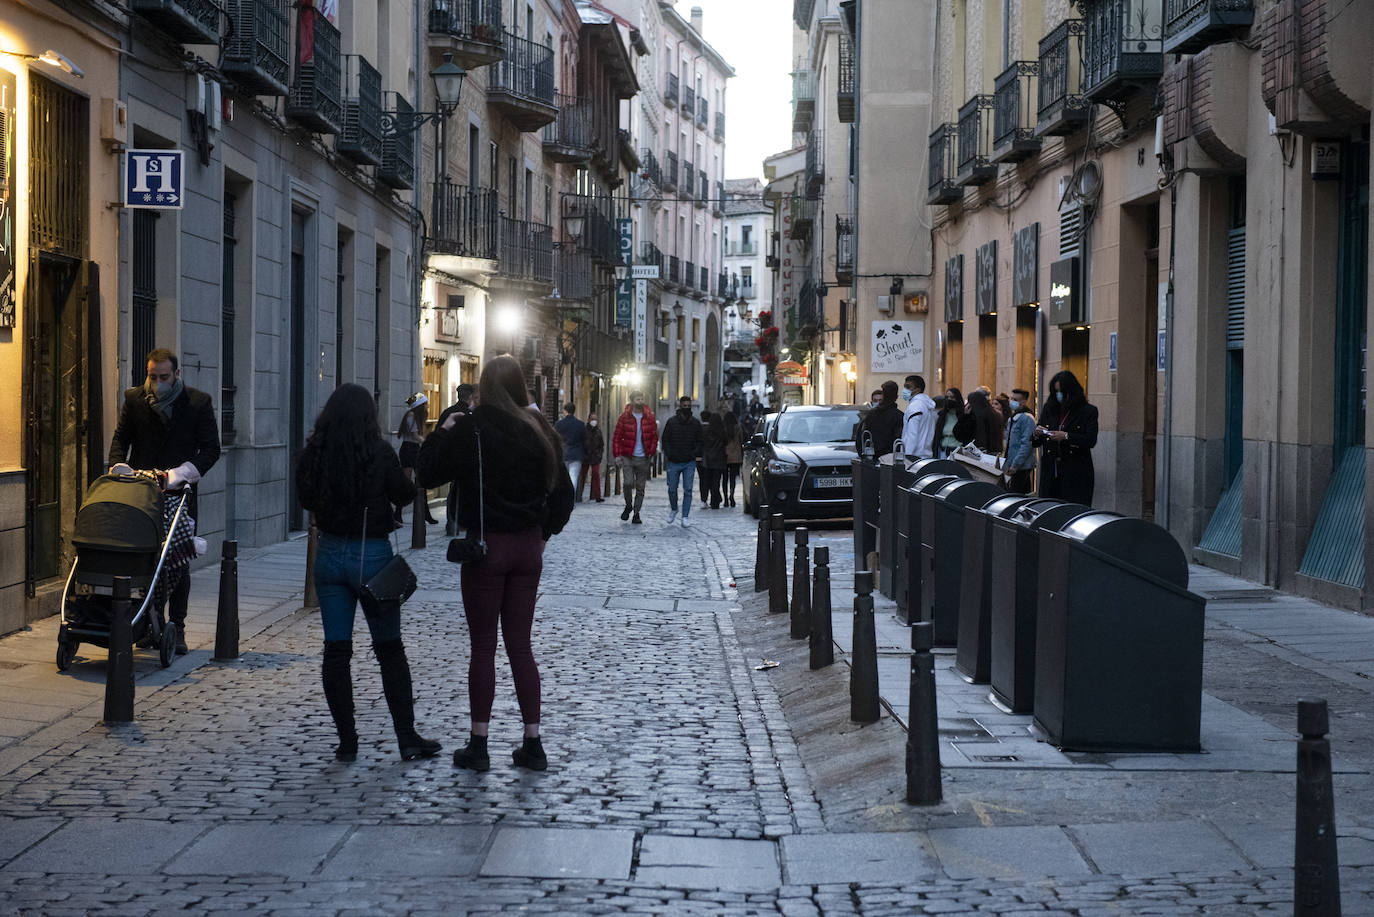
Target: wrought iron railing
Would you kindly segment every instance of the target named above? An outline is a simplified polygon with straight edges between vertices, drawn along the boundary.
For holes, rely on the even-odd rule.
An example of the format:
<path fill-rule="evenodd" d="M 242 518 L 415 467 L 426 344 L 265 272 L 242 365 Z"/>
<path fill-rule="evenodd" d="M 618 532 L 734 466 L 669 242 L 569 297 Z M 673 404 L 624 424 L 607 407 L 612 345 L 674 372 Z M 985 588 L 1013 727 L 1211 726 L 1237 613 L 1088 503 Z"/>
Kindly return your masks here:
<path fill-rule="evenodd" d="M 664 256 L 658 247 L 651 243 L 646 242 L 641 244 L 640 263 L 647 265 L 653 265 L 657 266 L 662 274 L 664 266 Z"/>
<path fill-rule="evenodd" d="M 1089 97 L 1104 100 L 1121 98 L 1140 81 L 1158 78 L 1162 74 L 1163 62 L 1162 0 L 1083 0 L 1085 29 L 1084 42 L 1084 87 Z"/>
<path fill-rule="evenodd" d="M 668 264 L 667 279 L 669 283 L 676 285 L 681 285 L 681 263 L 678 256 L 670 255 L 668 258 Z"/>
<path fill-rule="evenodd" d="M 360 164 L 379 165 L 382 159 L 382 134 L 381 127 L 382 95 L 380 74 L 362 55 L 346 55 L 345 60 L 345 94 L 341 129 L 336 139 L 336 150 L 342 155 Z"/>
<path fill-rule="evenodd" d="M 709 108 L 707 100 L 703 97 L 698 97 L 696 118 L 697 124 L 702 130 L 706 129 L 709 122 Z"/>
<path fill-rule="evenodd" d="M 696 171 L 693 165 L 690 161 L 684 161 L 683 165 L 680 185 L 680 189 L 683 195 L 690 196 L 695 193 L 695 181 Z"/>
<path fill-rule="evenodd" d="M 673 107 L 677 105 L 679 100 L 679 77 L 673 73 L 666 74 L 664 97 L 664 102 L 666 106 Z"/>
<path fill-rule="evenodd" d="M 702 170 L 698 170 L 697 187 L 698 185 L 698 196 L 695 203 L 698 208 L 705 208 L 710 192 L 710 185 L 706 172 Z"/>
<path fill-rule="evenodd" d="M 813 198 L 818 198 L 824 184 L 822 132 L 818 130 L 812 130 L 809 135 L 805 151 L 804 172 L 804 186 L 806 194 Z"/>
<path fill-rule="evenodd" d="M 700 274 L 698 288 L 702 291 L 707 292 L 711 291 L 710 282 L 709 270 L 707 266 L 703 265 L 699 267 Z"/>
<path fill-rule="evenodd" d="M 795 195 L 791 200 L 790 210 L 792 223 L 791 230 L 793 239 L 804 241 L 809 241 L 811 237 L 818 201 Z"/>
<path fill-rule="evenodd" d="M 500 218 L 496 191 L 492 189 L 480 189 L 454 183 L 446 179 L 432 184 L 431 211 L 426 244 L 429 249 L 439 253 L 491 260 L 497 260 L 500 248 Z"/>
<path fill-rule="evenodd" d="M 667 189 L 675 189 L 678 184 L 678 158 L 676 153 L 668 152 L 666 156 L 662 174 L 663 182 L 663 187 Z"/>
<path fill-rule="evenodd" d="M 339 31 L 323 14 L 313 7 L 299 7 L 298 30 L 302 32 L 308 27 L 311 31 L 312 40 L 299 39 L 292 85 L 286 107 L 287 117 L 308 128 L 321 133 L 337 133 L 342 125 L 342 76 L 340 51 L 341 37 Z"/>
<path fill-rule="evenodd" d="M 846 33 L 841 32 L 839 41 L 837 87 L 837 117 L 841 123 L 852 123 L 855 115 L 855 55 L 852 41 Z"/>
<path fill-rule="evenodd" d="M 695 288 L 697 284 L 697 267 L 695 263 L 691 261 L 683 261 L 683 285 L 689 288 Z"/>
<path fill-rule="evenodd" d="M 224 41 L 219 69 L 242 87 L 262 95 L 285 95 L 288 90 L 288 38 L 289 32 L 286 0 L 226 0 L 225 9 L 230 22 L 229 32 Z"/>
<path fill-rule="evenodd" d="M 815 74 L 809 70 L 799 69 L 793 72 L 793 132 L 803 132 L 810 129 L 815 110 Z"/>
<path fill-rule="evenodd" d="M 504 46 L 505 34 L 502 19 L 502 0 L 433 0 L 428 13 L 428 30 L 432 33 L 450 35 L 461 39 L 499 47 Z"/>
<path fill-rule="evenodd" d="M 685 86 L 682 88 L 681 103 L 681 110 L 685 119 L 691 119 L 695 111 L 696 99 L 695 89 Z"/>
<path fill-rule="evenodd" d="M 132 0 L 131 7 L 134 11 L 155 24 L 169 35 L 187 44 L 214 44 L 219 42 L 221 35 L 221 5 L 211 0 Z"/>
<path fill-rule="evenodd" d="M 799 29 L 805 32 L 809 31 L 814 8 L 815 0 L 794 0 L 794 10 L 793 8 L 794 21 Z"/>
<path fill-rule="evenodd" d="M 591 253 L 577 250 L 571 245 L 561 245 L 556 248 L 555 257 L 557 269 L 556 285 L 559 297 L 565 300 L 590 300 L 593 296 L 593 267 Z"/>
<path fill-rule="evenodd" d="M 381 161 L 375 174 L 377 179 L 390 187 L 403 190 L 413 188 L 415 179 L 413 134 L 394 132 L 383 135 Z M 409 124 L 413 116 L 413 108 L 403 96 L 394 92 L 387 92 L 387 111 L 396 124 Z"/>
<path fill-rule="evenodd" d="M 717 111 L 715 119 L 715 126 L 714 135 L 717 140 L 724 140 L 726 131 L 726 121 L 724 113 Z"/>
<path fill-rule="evenodd" d="M 498 273 L 506 278 L 550 285 L 554 282 L 552 231 L 550 227 L 535 222 L 500 216 L 500 249 L 498 257 Z"/>
<path fill-rule="evenodd" d="M 1040 141 L 1035 135 L 1036 113 L 1036 84 L 1039 67 L 1038 61 L 1016 61 L 1011 64 L 995 79 L 993 157 L 995 161 L 1016 161 L 1032 154 L 1040 148 Z"/>
<path fill-rule="evenodd" d="M 589 104 L 586 99 L 574 95 L 559 93 L 555 95 L 555 105 L 558 110 L 556 119 L 543 128 L 543 143 L 548 146 L 556 146 L 564 149 L 586 151 L 589 156 L 592 143 L 592 129 Z"/>
<path fill-rule="evenodd" d="M 1252 25 L 1254 17 L 1254 0 L 1165 0 L 1163 49 L 1165 53 L 1193 53 L 1216 41 L 1228 39 L 1236 30 Z"/>
<path fill-rule="evenodd" d="M 731 290 L 729 273 L 724 272 L 720 272 L 717 278 L 717 296 L 722 299 L 733 299 Z"/>
<path fill-rule="evenodd" d="M 504 37 L 505 53 L 502 59 L 489 67 L 486 71 L 488 78 L 488 91 L 502 91 L 522 99 L 554 106 L 554 86 L 553 53 L 549 47 L 506 32 Z"/>
<path fill-rule="evenodd" d="M 657 158 L 650 148 L 642 148 L 640 158 L 640 177 L 657 185 L 662 183 L 662 170 Z"/>
<path fill-rule="evenodd" d="M 956 183 L 958 147 L 958 132 L 956 124 L 946 123 L 940 125 L 930 135 L 928 149 L 928 189 L 927 204 L 945 204 L 959 199 L 963 195 Z"/>
<path fill-rule="evenodd" d="M 992 147 L 994 96 L 979 94 L 972 97 L 959 109 L 958 134 L 958 180 L 964 184 L 980 184 L 996 177 L 997 166 L 990 161 Z"/>
<path fill-rule="evenodd" d="M 1037 134 L 1060 134 L 1070 132 L 1088 119 L 1091 104 L 1084 93 L 1083 54 L 1084 21 L 1077 19 L 1070 19 L 1063 22 L 1039 41 L 1039 57 L 1037 127 Z"/>

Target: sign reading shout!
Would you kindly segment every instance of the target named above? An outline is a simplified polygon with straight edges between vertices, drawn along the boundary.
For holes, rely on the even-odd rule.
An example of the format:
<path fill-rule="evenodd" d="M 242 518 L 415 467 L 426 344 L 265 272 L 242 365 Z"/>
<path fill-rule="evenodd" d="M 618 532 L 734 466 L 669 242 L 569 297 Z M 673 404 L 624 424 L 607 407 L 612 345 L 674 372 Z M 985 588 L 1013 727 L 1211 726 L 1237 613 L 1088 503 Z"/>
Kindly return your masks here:
<path fill-rule="evenodd" d="M 903 321 L 877 320 L 872 323 L 872 349 L 871 372 L 875 374 L 890 373 L 912 374 L 924 371 L 923 361 L 924 321 Z"/>

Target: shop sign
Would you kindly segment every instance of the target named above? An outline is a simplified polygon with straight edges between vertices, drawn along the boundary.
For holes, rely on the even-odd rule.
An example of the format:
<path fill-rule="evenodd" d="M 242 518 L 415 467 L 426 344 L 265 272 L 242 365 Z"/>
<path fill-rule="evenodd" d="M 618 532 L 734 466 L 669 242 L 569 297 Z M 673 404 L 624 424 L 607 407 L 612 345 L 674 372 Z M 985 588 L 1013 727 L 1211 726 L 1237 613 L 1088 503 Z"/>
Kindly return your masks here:
<path fill-rule="evenodd" d="M 992 240 L 977 249 L 975 271 L 976 276 L 975 309 L 977 315 L 981 316 L 995 314 L 997 310 L 996 294 L 997 274 L 996 270 L 997 252 L 997 241 Z"/>
<path fill-rule="evenodd" d="M 872 323 L 871 372 L 875 374 L 898 373 L 919 373 L 923 371 L 924 321 L 907 321 L 877 320 Z"/>
<path fill-rule="evenodd" d="M 1056 325 L 1082 324 L 1085 318 L 1080 289 L 1079 257 L 1070 256 L 1051 263 L 1050 271 L 1049 322 Z"/>
<path fill-rule="evenodd" d="M 150 150 L 126 150 L 124 161 L 124 206 L 129 208 L 150 209 L 182 209 L 184 201 L 184 152 L 179 150 L 154 149 Z"/>
<path fill-rule="evenodd" d="M 1015 233 L 1014 246 L 1012 292 L 1012 306 L 1022 306 L 1035 304 L 1039 302 L 1038 286 L 1038 248 L 1040 223 L 1036 222 L 1022 228 Z"/>
<path fill-rule="evenodd" d="M 0 328 L 13 328 L 16 323 L 16 279 L 14 249 L 15 229 L 14 205 L 15 201 L 15 153 L 16 83 L 14 74 L 0 69 Z"/>
<path fill-rule="evenodd" d="M 1312 145 L 1311 176 L 1314 180 L 1339 180 L 1341 172 L 1341 143 L 1337 141 L 1314 141 Z"/>

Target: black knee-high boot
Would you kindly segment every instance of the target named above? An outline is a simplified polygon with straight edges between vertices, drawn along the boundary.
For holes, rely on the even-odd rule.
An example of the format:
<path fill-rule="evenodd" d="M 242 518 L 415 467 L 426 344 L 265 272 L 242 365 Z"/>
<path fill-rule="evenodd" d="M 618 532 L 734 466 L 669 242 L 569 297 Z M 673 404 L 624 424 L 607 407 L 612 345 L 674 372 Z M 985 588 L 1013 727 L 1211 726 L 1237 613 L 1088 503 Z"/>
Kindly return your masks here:
<path fill-rule="evenodd" d="M 374 643 L 374 651 L 378 660 L 385 697 L 392 716 L 401 756 L 406 760 L 435 756 L 441 749 L 440 742 L 420 737 L 414 727 L 414 705 L 411 674 L 403 644 L 400 639 Z"/>
<path fill-rule="evenodd" d="M 328 641 L 324 642 L 324 652 L 322 666 L 322 678 L 325 697 L 339 737 L 339 743 L 334 754 L 337 760 L 348 762 L 356 760 L 358 744 L 351 674 L 352 640 Z"/>

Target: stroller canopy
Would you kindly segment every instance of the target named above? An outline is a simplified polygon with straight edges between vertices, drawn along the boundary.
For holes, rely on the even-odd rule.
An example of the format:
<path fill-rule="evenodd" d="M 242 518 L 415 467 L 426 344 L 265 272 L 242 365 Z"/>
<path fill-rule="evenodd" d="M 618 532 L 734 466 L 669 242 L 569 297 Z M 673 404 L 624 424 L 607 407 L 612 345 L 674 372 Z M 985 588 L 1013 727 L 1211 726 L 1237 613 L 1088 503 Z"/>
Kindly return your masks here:
<path fill-rule="evenodd" d="M 128 552 L 159 552 L 165 535 L 161 490 L 152 475 L 138 475 L 130 477 L 105 475 L 93 482 L 76 516 L 73 541 L 76 546 Z"/>

